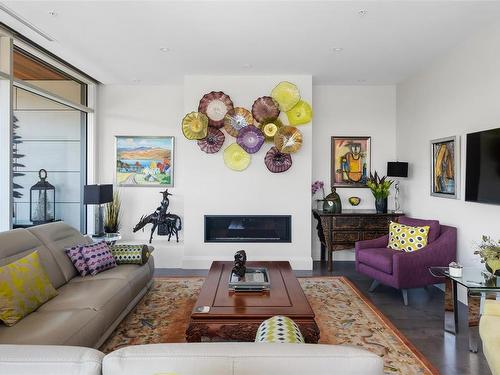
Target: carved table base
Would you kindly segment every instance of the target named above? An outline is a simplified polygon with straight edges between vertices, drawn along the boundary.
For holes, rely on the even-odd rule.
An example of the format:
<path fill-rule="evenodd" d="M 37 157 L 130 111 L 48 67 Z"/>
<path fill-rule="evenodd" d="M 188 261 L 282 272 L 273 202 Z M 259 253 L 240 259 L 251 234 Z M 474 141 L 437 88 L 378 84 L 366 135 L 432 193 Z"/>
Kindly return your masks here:
<path fill-rule="evenodd" d="M 210 321 L 191 321 L 186 331 L 186 338 L 187 342 L 218 342 L 223 341 L 246 342 L 254 342 L 258 328 L 263 321 L 218 322 Z M 310 322 L 304 322 L 296 321 L 304 338 L 306 343 L 318 343 L 320 335 L 319 329 L 317 325 L 314 321 Z"/>

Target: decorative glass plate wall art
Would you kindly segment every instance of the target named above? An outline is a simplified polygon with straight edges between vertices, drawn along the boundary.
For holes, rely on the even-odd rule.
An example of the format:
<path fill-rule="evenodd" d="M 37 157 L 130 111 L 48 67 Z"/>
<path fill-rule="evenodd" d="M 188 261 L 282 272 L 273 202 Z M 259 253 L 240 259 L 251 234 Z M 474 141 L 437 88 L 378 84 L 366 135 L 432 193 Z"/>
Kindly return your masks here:
<path fill-rule="evenodd" d="M 241 129 L 239 133 L 237 138 L 237 142 L 247 153 L 252 154 L 258 152 L 263 144 L 265 139 L 260 129 L 252 125 L 253 126 L 247 126 Z"/>
<path fill-rule="evenodd" d="M 252 114 L 254 119 L 259 123 L 268 123 L 273 121 L 277 119 L 280 113 L 280 111 L 277 104 L 272 97 L 268 96 L 264 96 L 255 100 L 252 107 Z"/>
<path fill-rule="evenodd" d="M 278 119 L 275 120 L 264 124 L 259 124 L 259 128 L 260 128 L 265 138 L 266 143 L 267 142 L 274 142 L 274 138 L 279 128 L 283 127 L 283 123 Z"/>
<path fill-rule="evenodd" d="M 253 119 L 252 115 L 249 111 L 241 107 L 237 107 L 227 112 L 224 119 L 224 128 L 227 132 L 229 134 L 234 137 L 237 137 L 241 129 L 249 125 L 253 125 Z"/>
<path fill-rule="evenodd" d="M 292 153 L 296 152 L 301 148 L 303 140 L 301 132 L 297 128 L 290 126 L 283 126 L 277 132 L 274 139 L 275 145 L 280 152 L 287 153 Z"/>
<path fill-rule="evenodd" d="M 274 173 L 281 173 L 287 171 L 292 165 L 292 159 L 290 154 L 283 153 L 278 150 L 274 145 L 266 154 L 264 161 L 266 166 L 268 170 Z"/>
<path fill-rule="evenodd" d="M 309 123 L 312 119 L 313 113 L 311 106 L 306 101 L 300 100 L 291 110 L 286 112 L 288 119 L 290 125 L 294 126 L 301 125 Z"/>
<path fill-rule="evenodd" d="M 223 132 L 216 128 L 212 127 L 208 127 L 208 132 L 206 137 L 198 141 L 197 143 L 201 150 L 209 154 L 216 153 L 220 150 L 225 140 L 225 136 Z"/>
<path fill-rule="evenodd" d="M 266 154 L 264 159 L 267 168 L 274 173 L 281 173 L 292 167 L 292 159 L 289 154 L 296 152 L 301 148 L 303 141 L 303 135 L 295 126 L 309 123 L 312 119 L 313 113 L 310 103 L 302 100 L 298 86 L 288 81 L 281 81 L 273 88 L 270 94 L 261 96 L 254 100 L 251 111 L 241 107 L 235 107 L 229 95 L 221 91 L 212 91 L 203 95 L 198 106 L 198 112 L 190 112 L 182 119 L 182 130 L 185 137 L 190 140 L 196 140 L 199 148 L 207 154 L 214 154 L 220 151 L 224 145 L 226 136 L 224 132 L 237 139 L 225 148 L 223 154 L 224 162 L 230 169 L 241 171 L 247 168 L 251 161 L 252 154 L 258 153 L 264 142 L 273 142 L 273 146 Z"/>
<path fill-rule="evenodd" d="M 208 118 L 205 114 L 198 112 L 191 112 L 184 117 L 182 121 L 182 130 L 185 137 L 190 140 L 197 140 L 205 138 L 207 135 L 208 122 Z"/>
<path fill-rule="evenodd" d="M 246 152 L 243 148 L 236 143 L 233 143 L 227 147 L 224 151 L 224 161 L 227 167 L 233 170 L 238 171 L 242 171 L 246 169 L 249 165 L 251 160 L 251 155 Z"/>
<path fill-rule="evenodd" d="M 209 120 L 209 126 L 217 128 L 222 128 L 224 125 L 224 118 L 228 111 L 234 108 L 232 101 L 228 95 L 221 91 L 217 92 L 213 91 L 204 95 L 199 103 L 198 111 L 202 113 L 206 114 Z"/>
<path fill-rule="evenodd" d="M 299 102 L 300 98 L 300 92 L 298 88 L 295 84 L 286 81 L 282 81 L 271 91 L 271 96 L 279 105 L 279 110 L 286 112 L 290 110 Z"/>

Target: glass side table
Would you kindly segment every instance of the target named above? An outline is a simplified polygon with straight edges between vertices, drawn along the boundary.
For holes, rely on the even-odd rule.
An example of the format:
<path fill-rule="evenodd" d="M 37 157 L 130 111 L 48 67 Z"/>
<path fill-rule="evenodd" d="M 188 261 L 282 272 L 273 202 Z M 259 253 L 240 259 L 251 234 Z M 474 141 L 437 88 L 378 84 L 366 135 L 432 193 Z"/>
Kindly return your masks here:
<path fill-rule="evenodd" d="M 442 277 L 445 284 L 444 323 L 444 330 L 455 335 L 458 333 L 458 297 L 457 290 L 459 285 L 463 286 L 467 291 L 467 313 L 469 344 L 469 351 L 476 353 L 478 350 L 478 346 L 480 341 L 479 334 L 479 322 L 486 299 L 498 299 L 500 296 L 500 278 L 488 273 L 485 269 L 470 267 L 463 267 L 462 277 L 453 277 L 449 275 L 448 267 L 430 267 L 429 270 L 434 277 Z"/>
<path fill-rule="evenodd" d="M 122 239 L 122 236 L 118 233 L 108 233 L 103 236 L 92 236 L 92 239 L 95 243 L 104 241 L 109 245 L 113 245 L 118 241 Z"/>

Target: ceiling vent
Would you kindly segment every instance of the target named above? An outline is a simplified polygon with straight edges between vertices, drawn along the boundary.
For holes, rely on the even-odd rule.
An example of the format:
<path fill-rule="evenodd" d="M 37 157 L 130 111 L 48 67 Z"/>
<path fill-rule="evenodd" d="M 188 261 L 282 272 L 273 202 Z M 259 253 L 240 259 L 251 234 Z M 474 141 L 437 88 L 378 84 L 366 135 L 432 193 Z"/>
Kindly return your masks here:
<path fill-rule="evenodd" d="M 52 37 L 35 26 L 18 14 L 9 8 L 4 5 L 5 4 L 0 3 L 0 9 L 19 22 L 45 39 L 51 42 L 56 41 Z"/>

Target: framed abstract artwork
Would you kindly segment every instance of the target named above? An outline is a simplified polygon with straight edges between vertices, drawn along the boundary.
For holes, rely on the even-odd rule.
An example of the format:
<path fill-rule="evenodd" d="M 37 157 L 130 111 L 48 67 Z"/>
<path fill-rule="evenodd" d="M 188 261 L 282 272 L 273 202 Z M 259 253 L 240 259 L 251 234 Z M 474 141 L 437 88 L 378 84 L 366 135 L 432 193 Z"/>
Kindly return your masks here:
<path fill-rule="evenodd" d="M 331 187 L 367 187 L 366 183 L 370 173 L 371 157 L 371 137 L 365 137 L 355 136 L 351 137 L 341 136 L 333 136 L 331 139 Z"/>
<path fill-rule="evenodd" d="M 115 153 L 116 157 L 115 170 L 115 183 L 119 186 L 138 186 L 169 187 L 173 187 L 174 169 L 174 136 L 116 136 L 115 139 L 116 148 Z"/>
<path fill-rule="evenodd" d="M 458 199 L 459 177 L 459 169 L 460 165 L 459 152 L 460 148 L 459 141 L 459 137 L 455 136 L 430 140 L 431 162 L 431 195 L 434 196 L 454 199 Z"/>

